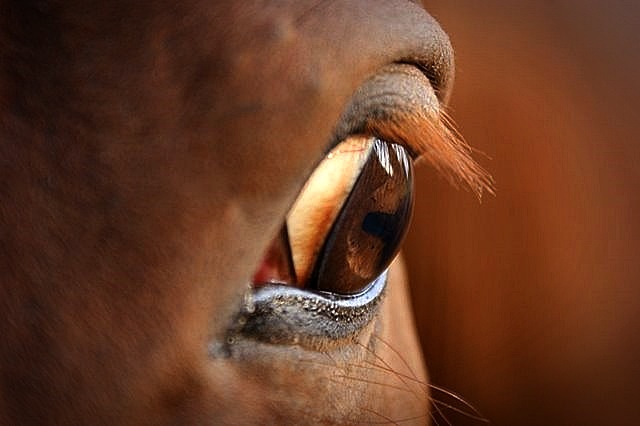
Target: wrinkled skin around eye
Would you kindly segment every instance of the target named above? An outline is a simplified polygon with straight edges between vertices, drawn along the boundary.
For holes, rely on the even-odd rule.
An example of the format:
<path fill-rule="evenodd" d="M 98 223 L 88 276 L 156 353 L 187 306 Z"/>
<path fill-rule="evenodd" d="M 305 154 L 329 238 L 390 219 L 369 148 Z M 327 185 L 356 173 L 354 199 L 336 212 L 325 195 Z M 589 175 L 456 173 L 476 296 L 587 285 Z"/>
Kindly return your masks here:
<path fill-rule="evenodd" d="M 316 348 L 258 343 L 249 339 L 234 342 L 232 355 L 218 356 L 208 349 L 223 338 L 254 270 L 308 174 L 324 154 L 332 132 L 351 94 L 377 70 L 393 62 L 420 62 L 440 100 L 446 99 L 452 78 L 452 57 L 447 37 L 430 16 L 414 3 L 398 0 L 311 2 L 218 2 L 118 1 L 37 3 L 6 0 L 0 3 L 0 88 L 0 158 L 3 187 L 0 191 L 0 277 L 0 423 L 127 424 L 197 424 L 346 423 L 354 421 L 428 420 L 425 372 L 414 330 L 406 286 L 399 261 L 391 269 L 387 295 L 376 319 L 351 340 L 317 343 Z"/>

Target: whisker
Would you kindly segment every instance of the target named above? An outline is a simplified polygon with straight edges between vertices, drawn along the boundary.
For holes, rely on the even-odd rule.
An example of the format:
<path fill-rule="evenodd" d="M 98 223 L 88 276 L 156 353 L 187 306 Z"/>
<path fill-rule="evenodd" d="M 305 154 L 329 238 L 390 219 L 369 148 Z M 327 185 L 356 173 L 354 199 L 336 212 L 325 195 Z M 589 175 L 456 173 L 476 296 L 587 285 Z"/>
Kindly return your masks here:
<path fill-rule="evenodd" d="M 370 408 L 362 407 L 362 410 L 373 414 L 384 419 L 385 421 L 377 422 L 369 420 L 363 423 L 370 424 L 399 424 L 403 422 L 409 421 L 425 417 L 427 414 L 416 415 L 416 416 L 405 418 L 399 420 L 395 420 L 376 411 Z M 396 389 L 407 391 L 408 390 L 397 387 L 391 386 L 384 383 L 375 383 L 383 386 L 392 387 Z M 436 418 L 429 412 L 428 414 L 431 418 L 436 426 L 439 426 Z M 342 386 L 353 387 L 346 384 L 329 379 L 331 382 L 338 383 Z M 351 422 L 357 424 L 362 424 L 362 421 L 348 420 Z M 351 377 L 345 376 L 345 378 L 350 379 L 357 381 L 363 381 Z M 370 382 L 364 381 L 367 383 L 372 383 Z"/>
<path fill-rule="evenodd" d="M 440 407 L 444 407 L 469 418 L 486 423 L 490 423 L 487 419 L 481 416 L 481 414 L 477 415 L 472 414 L 458 408 L 450 404 L 427 395 L 428 400 L 431 402 L 434 409 L 447 424 L 447 425 L 451 426 L 451 423 L 442 411 Z M 404 387 L 382 382 L 352 376 L 344 374 L 334 374 L 333 377 L 339 379 L 344 379 L 374 385 L 382 386 L 404 392 L 415 393 L 410 389 Z M 331 367 L 335 367 L 335 365 L 329 364 L 319 363 L 315 361 L 307 360 L 302 360 L 300 361 Z M 397 422 L 407 421 L 425 416 L 423 415 L 401 420 Z M 330 381 L 344 386 L 345 384 L 334 379 L 327 379 Z M 438 423 L 430 411 L 428 414 L 437 426 Z M 353 364 L 348 365 L 363 368 L 367 368 Z M 385 373 L 388 370 L 384 369 Z"/>
<path fill-rule="evenodd" d="M 392 374 L 403 383 L 407 391 L 410 391 L 413 396 L 420 402 L 420 398 L 417 393 L 403 378 L 405 375 L 400 373 L 394 369 L 379 355 L 362 343 L 358 342 L 365 350 L 372 354 L 375 358 L 380 360 L 387 368 L 384 368 L 374 363 L 365 362 L 371 365 L 377 370 Z M 388 343 L 384 342 L 397 356 L 401 358 L 403 362 L 411 374 L 413 374 L 413 380 L 421 383 L 409 365 L 395 349 L 390 347 Z M 439 426 L 439 425 L 434 415 L 427 408 L 426 411 L 436 425 Z M 426 394 L 427 400 L 430 400 L 430 396 Z M 384 340 L 373 334 L 372 335 L 377 337 L 381 340 Z"/>
<path fill-rule="evenodd" d="M 383 386 L 396 389 L 401 391 L 410 392 L 415 395 L 413 391 L 407 387 L 408 388 L 403 388 L 398 386 L 394 386 L 386 383 L 378 382 L 361 378 L 356 378 L 351 376 L 345 375 L 334 374 L 333 377 L 362 382 L 364 383 L 376 385 Z M 393 424 L 398 424 L 391 419 L 374 410 L 363 407 L 363 410 L 370 412 L 373 414 L 383 418 L 389 422 Z M 336 368 L 339 366 L 337 362 L 328 352 L 323 352 L 333 363 Z M 348 363 L 344 366 L 348 366 L 360 368 L 367 368 L 353 363 Z M 371 352 L 368 348 L 364 347 L 367 351 Z M 357 343 L 362 346 L 360 342 Z"/>
<path fill-rule="evenodd" d="M 440 392 L 458 401 L 471 410 L 478 416 L 485 418 L 480 411 L 462 397 L 451 391 L 445 388 L 435 385 L 429 383 L 428 385 L 430 388 Z"/>
<path fill-rule="evenodd" d="M 413 377 L 414 379 L 418 380 L 416 374 L 413 370 L 409 364 L 399 352 L 391 345 L 378 335 L 374 333 L 373 332 L 372 336 L 379 340 L 382 343 L 394 353 L 401 361 L 406 367 Z"/>
<path fill-rule="evenodd" d="M 373 368 L 398 375 L 411 381 L 421 385 L 425 387 L 429 387 L 430 385 L 417 378 L 401 373 L 391 368 L 368 361 L 365 360 L 364 362 L 369 365 Z M 364 368 L 366 367 L 361 367 Z"/>
<path fill-rule="evenodd" d="M 410 417 L 408 417 L 400 419 L 390 420 L 395 424 L 399 424 L 416 420 L 426 417 L 426 414 L 422 415 L 418 415 Z M 385 424 L 387 423 L 381 422 L 366 422 L 369 424 Z"/>
<path fill-rule="evenodd" d="M 462 404 L 466 407 L 470 409 L 474 414 L 480 417 L 484 417 L 480 411 L 470 403 L 465 400 L 464 398 L 449 390 L 445 388 L 429 383 L 424 382 L 416 378 L 411 377 L 377 364 L 366 361 L 363 362 L 367 363 L 377 369 L 393 373 L 402 376 L 407 379 L 414 381 L 426 387 L 442 393 L 454 399 Z"/>
<path fill-rule="evenodd" d="M 439 405 L 472 419 L 481 421 L 485 423 L 490 423 L 477 409 L 460 397 L 452 393 L 447 393 L 447 391 L 430 384 L 422 382 L 420 380 L 407 377 L 409 380 L 413 380 L 425 386 L 445 393 L 445 394 L 454 398 L 473 411 L 474 412 L 468 412 L 431 396 L 427 396 L 428 400 L 431 401 L 434 408 L 449 425 L 450 423 L 438 406 Z M 375 364 L 372 365 L 380 369 L 393 373 L 393 371 L 384 368 Z M 401 390 L 408 391 L 410 390 L 399 387 L 390 385 L 388 386 Z M 402 374 L 396 372 L 394 374 Z"/>
<path fill-rule="evenodd" d="M 485 423 L 490 423 L 490 421 L 486 418 L 469 413 L 454 406 L 439 400 L 435 398 L 431 397 L 430 399 L 434 404 L 438 404 L 470 419 L 476 420 Z"/>
<path fill-rule="evenodd" d="M 413 393 L 411 390 L 403 387 L 390 384 L 367 379 L 344 375 L 337 374 L 332 377 L 347 379 L 360 382 L 375 385 L 377 385 L 401 391 Z"/>
<path fill-rule="evenodd" d="M 419 396 L 409 385 L 400 374 L 387 363 L 383 358 L 373 351 L 366 346 L 359 342 L 357 343 L 370 353 L 377 359 L 381 361 L 388 369 L 389 367 L 390 372 L 397 377 L 414 396 L 416 399 L 420 400 Z"/>
<path fill-rule="evenodd" d="M 418 415 L 394 421 L 390 419 L 388 419 L 392 422 L 399 423 L 413 420 L 425 417 L 427 414 L 431 418 L 436 426 L 440 426 L 435 416 L 430 411 L 425 414 Z M 364 382 L 370 384 L 375 384 L 392 388 L 407 392 L 408 390 L 400 387 L 378 382 L 373 382 L 348 376 L 341 376 L 344 378 L 356 381 Z M 431 397 L 427 397 L 433 404 L 434 409 L 445 421 L 449 426 L 453 426 L 441 410 L 436 404 L 442 402 L 437 400 L 434 401 Z M 363 408 L 364 411 L 368 411 L 378 415 L 387 419 L 388 418 L 373 410 L 365 408 Z M 329 379 L 332 382 L 340 384 L 341 386 L 345 386 L 349 387 L 349 385 L 338 381 Z M 375 422 L 367 421 L 367 424 L 385 424 L 381 422 Z"/>
<path fill-rule="evenodd" d="M 347 374 L 334 374 L 333 377 L 343 379 L 374 385 L 382 386 L 404 392 L 410 392 L 414 397 L 418 398 L 416 391 L 405 381 L 405 379 L 423 386 L 425 393 L 427 388 L 440 392 L 460 403 L 472 412 L 469 412 L 426 394 L 427 399 L 431 402 L 435 412 L 450 426 L 452 425 L 441 409 L 446 408 L 467 418 L 485 423 L 491 422 L 481 414 L 478 409 L 454 392 L 443 387 L 431 384 L 418 379 L 414 371 L 400 353 L 387 342 L 379 336 L 373 335 L 391 350 L 398 357 L 413 376 L 413 377 L 397 371 L 383 358 L 361 342 L 355 342 L 382 363 L 382 365 L 366 360 L 362 361 L 368 365 L 362 365 L 351 363 L 339 363 L 327 352 L 321 352 L 330 360 L 329 364 L 319 362 L 312 360 L 300 360 L 300 361 L 334 368 L 343 369 L 347 367 L 367 369 L 388 373 L 393 375 L 402 382 L 403 386 L 399 386 L 391 384 L 368 379 L 351 376 Z M 396 420 L 395 422 L 401 422 L 423 417 L 427 414 L 407 419 Z M 436 418 L 429 410 L 428 414 L 432 419 L 434 424 L 438 425 Z M 329 379 L 330 381 L 344 385 L 344 383 Z"/>
<path fill-rule="evenodd" d="M 486 420 L 479 410 L 461 396 L 446 388 L 429 383 L 424 382 L 418 379 L 417 376 L 403 356 L 391 345 L 375 333 L 371 335 L 376 338 L 392 351 L 402 362 L 414 377 L 403 376 L 410 380 L 414 380 L 423 385 L 436 391 L 438 391 L 456 400 L 471 410 L 473 414 Z M 396 371 L 392 372 L 397 375 L 401 375 L 403 374 Z M 384 369 L 384 367 L 374 364 L 378 368 Z"/>
<path fill-rule="evenodd" d="M 444 414 L 437 404 L 433 403 L 431 405 L 434 409 L 434 411 L 438 413 L 442 419 L 446 422 L 448 426 L 452 426 L 452 425 L 448 419 Z M 430 415 L 435 424 L 438 425 L 438 423 L 435 417 L 435 415 L 430 412 L 429 413 Z M 429 398 L 430 400 L 431 402 L 431 398 Z"/>
<path fill-rule="evenodd" d="M 454 394 L 460 401 L 471 409 L 476 413 L 470 413 L 452 405 L 431 396 L 426 396 L 431 403 L 434 409 L 449 426 L 451 423 L 442 411 L 440 407 L 444 407 L 468 418 L 485 423 L 491 422 L 486 418 L 476 409 L 460 397 Z M 413 393 L 413 391 L 404 387 L 376 381 L 340 374 L 333 377 L 376 385 L 383 386 L 405 392 Z M 426 384 L 416 379 L 413 379 L 426 386 L 433 387 L 442 392 L 447 392 L 446 390 L 430 384 Z M 315 361 L 307 360 L 301 361 L 332 367 L 336 365 L 319 363 Z M 386 372 L 390 370 L 374 364 L 373 366 Z M 346 364 L 344 365 L 361 368 L 368 368 L 354 364 Z M 331 381 L 342 385 L 344 383 L 329 379 Z M 433 419 L 433 416 L 430 412 L 429 414 Z M 434 423 L 438 423 L 434 418 Z"/>
<path fill-rule="evenodd" d="M 390 418 L 382 414 L 375 411 L 376 410 L 369 409 L 365 407 L 363 410 L 371 413 L 380 417 L 384 419 L 389 423 L 396 425 L 398 425 L 399 424 Z M 367 423 L 372 424 L 383 424 L 385 423 L 369 422 Z"/>

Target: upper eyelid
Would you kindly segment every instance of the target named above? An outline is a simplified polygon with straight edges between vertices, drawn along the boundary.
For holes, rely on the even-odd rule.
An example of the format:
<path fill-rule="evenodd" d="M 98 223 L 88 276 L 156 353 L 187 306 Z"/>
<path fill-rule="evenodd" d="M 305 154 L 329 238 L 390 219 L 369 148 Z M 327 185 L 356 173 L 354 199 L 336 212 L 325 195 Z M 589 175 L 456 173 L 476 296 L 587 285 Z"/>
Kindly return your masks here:
<path fill-rule="evenodd" d="M 470 156 L 471 150 L 454 129 L 443 109 L 430 81 L 421 70 L 410 64 L 392 64 L 382 69 L 375 75 L 363 83 L 353 95 L 335 129 L 330 145 L 331 149 L 349 136 L 358 134 L 375 137 L 404 146 L 411 154 L 414 159 L 423 158 L 453 183 L 462 182 L 480 197 L 484 190 L 493 194 L 493 179 Z"/>

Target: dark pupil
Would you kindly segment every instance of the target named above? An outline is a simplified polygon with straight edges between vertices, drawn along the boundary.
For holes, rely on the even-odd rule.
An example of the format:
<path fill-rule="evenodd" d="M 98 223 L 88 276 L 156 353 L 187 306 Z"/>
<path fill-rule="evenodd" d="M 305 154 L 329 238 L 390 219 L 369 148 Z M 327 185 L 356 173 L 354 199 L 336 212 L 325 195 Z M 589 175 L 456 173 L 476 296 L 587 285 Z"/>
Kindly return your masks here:
<path fill-rule="evenodd" d="M 405 235 L 411 217 L 413 204 L 413 184 L 411 160 L 402 146 L 375 139 L 373 148 L 350 194 L 334 224 L 325 243 L 310 282 L 317 290 L 341 294 L 354 294 L 362 291 L 387 268 L 397 253 L 401 242 Z"/>

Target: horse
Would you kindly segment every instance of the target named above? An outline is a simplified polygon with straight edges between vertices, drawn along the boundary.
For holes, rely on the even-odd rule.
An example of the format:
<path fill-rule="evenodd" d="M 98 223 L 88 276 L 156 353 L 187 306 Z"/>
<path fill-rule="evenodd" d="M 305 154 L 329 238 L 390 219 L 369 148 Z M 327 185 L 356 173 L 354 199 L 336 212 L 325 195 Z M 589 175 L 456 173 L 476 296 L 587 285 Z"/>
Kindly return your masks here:
<path fill-rule="evenodd" d="M 402 260 L 394 258 L 405 231 L 412 201 L 411 164 L 418 158 L 478 193 L 491 187 L 491 179 L 475 164 L 443 112 L 451 91 L 454 72 L 453 52 L 447 35 L 418 3 L 402 0 L 267 2 L 137 1 L 1 1 L 0 12 L 0 230 L 0 424 L 224 424 L 429 422 L 429 384 L 413 320 Z M 322 205 L 311 195 L 302 209 L 295 209 L 313 172 L 339 154 L 352 168 L 329 222 L 306 222 Z M 292 265 L 291 248 L 308 251 L 299 256 L 308 266 Z M 373 244 L 364 253 L 356 230 Z M 322 189 L 332 188 L 336 166 Z M 304 232 L 324 228 L 324 237 Z"/>

